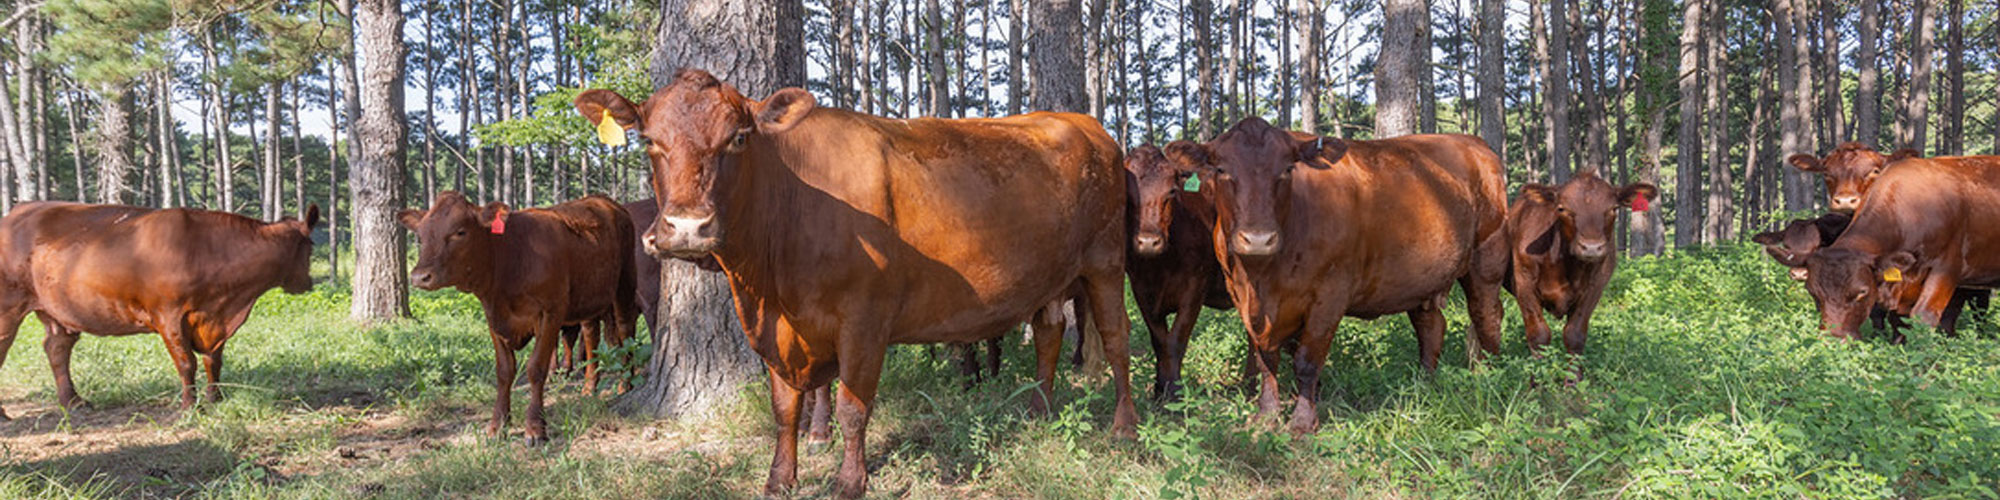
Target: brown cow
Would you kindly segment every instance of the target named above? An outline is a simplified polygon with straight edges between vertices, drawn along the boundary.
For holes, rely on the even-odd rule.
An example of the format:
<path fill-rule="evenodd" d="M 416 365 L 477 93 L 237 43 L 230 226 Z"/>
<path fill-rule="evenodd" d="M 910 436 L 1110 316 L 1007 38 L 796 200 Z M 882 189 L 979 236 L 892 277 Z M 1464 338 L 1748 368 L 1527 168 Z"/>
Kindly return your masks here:
<path fill-rule="evenodd" d="M 1837 337 L 1853 339 L 1863 315 L 1882 300 L 1884 283 L 1898 283 L 1919 278 L 1901 286 L 1915 286 L 1911 314 L 1929 326 L 1940 326 L 1959 294 L 1955 292 L 1960 286 L 1989 289 L 2000 284 L 2000 229 L 1987 222 L 2000 219 L 2000 156 L 1906 158 L 1883 170 L 1865 196 L 1848 229 L 1830 246 L 1819 250 L 1807 259 L 1807 286 L 1822 316 L 1822 327 Z"/>
<path fill-rule="evenodd" d="M 1848 214 L 1830 213 L 1817 218 L 1790 221 L 1784 230 L 1757 234 L 1751 239 L 1763 245 L 1768 255 L 1789 268 L 1789 274 L 1795 280 L 1804 281 L 1808 278 L 1807 259 L 1820 248 L 1831 245 L 1845 231 L 1853 218 Z M 1889 334 L 1891 342 L 1902 343 L 1905 337 L 1898 330 L 1908 326 L 1905 320 L 1918 297 L 1924 272 L 1916 269 L 1908 276 L 1896 283 L 1882 283 L 1880 293 L 1887 299 L 1879 301 L 1870 311 L 1870 321 L 1876 330 Z M 1957 289 L 1940 320 L 1937 330 L 1955 336 L 1956 322 L 1965 307 L 1980 307 L 1990 291 L 1962 287 Z"/>
<path fill-rule="evenodd" d="M 4 360 L 25 315 L 32 310 L 44 324 L 48 335 L 44 345 L 55 378 L 59 404 L 69 409 L 86 405 L 74 390 L 69 370 L 70 353 L 83 332 L 114 337 L 155 331 L 161 336 L 181 378 L 181 408 L 195 404 L 195 353 L 206 357 L 207 400 L 218 398 L 223 347 L 247 318 L 257 300 L 273 287 L 295 294 L 310 291 L 311 230 L 319 221 L 318 206 L 309 206 L 303 221 L 289 218 L 269 224 L 236 214 L 189 209 L 155 210 L 128 206 L 49 202 L 20 204 L 0 222 L 0 363 Z"/>
<path fill-rule="evenodd" d="M 1801 219 L 1789 221 L 1784 230 L 1760 233 L 1752 237 L 1752 241 L 1763 245 L 1767 255 L 1790 269 L 1790 276 L 1795 280 L 1804 281 L 1806 277 L 1806 261 L 1817 249 L 1832 244 L 1851 222 L 1852 214 L 1838 213 L 1830 213 L 1811 219 Z"/>
<path fill-rule="evenodd" d="M 457 192 L 439 192 L 429 210 L 406 209 L 398 215 L 401 223 L 419 236 L 419 259 L 410 276 L 413 285 L 430 291 L 453 286 L 478 298 L 483 306 L 495 352 L 497 396 L 487 435 L 497 437 L 508 421 L 517 350 L 534 343 L 528 366 L 531 390 L 527 413 L 527 441 L 533 445 L 548 440 L 542 413 L 545 386 L 560 328 L 574 324 L 609 330 L 608 343 L 615 347 L 631 336 L 639 309 L 635 299 L 636 267 L 630 250 L 635 239 L 628 216 L 616 202 L 598 195 L 545 208 L 511 211 L 499 201 L 478 207 Z M 597 386 L 597 367 L 593 364 L 585 369 L 586 392 Z"/>
<path fill-rule="evenodd" d="M 1302 434 L 1316 430 L 1320 373 L 1341 318 L 1407 313 L 1417 335 L 1423 368 L 1434 371 L 1445 324 L 1439 308 L 1454 280 L 1466 290 L 1477 340 L 1488 353 L 1497 350 L 1501 314 L 1498 295 L 1507 260 L 1503 226 L 1506 208 L 1505 181 L 1500 160 L 1478 138 L 1460 135 L 1418 135 L 1371 141 L 1353 141 L 1289 133 L 1253 116 L 1206 144 L 1179 141 L 1166 148 L 1169 158 L 1199 173 L 1203 191 L 1216 207 L 1213 246 L 1263 372 L 1259 402 L 1260 417 L 1278 412 L 1276 369 L 1282 347 L 1292 346 L 1298 393 L 1290 428 Z"/>
<path fill-rule="evenodd" d="M 1537 351 L 1551 343 L 1552 330 L 1543 314 L 1544 310 L 1565 320 L 1563 345 L 1568 353 L 1582 355 L 1587 338 L 1589 321 L 1618 263 L 1614 227 L 1620 207 L 1641 210 L 1657 195 L 1657 188 L 1647 183 L 1634 183 L 1619 187 L 1611 185 L 1597 175 L 1595 169 L 1586 169 L 1557 187 L 1538 184 L 1525 185 L 1507 214 L 1506 225 L 1512 264 L 1507 289 L 1513 293 L 1522 314 L 1527 346 Z"/>
<path fill-rule="evenodd" d="M 1134 436 L 1137 420 L 1129 392 L 1123 286 L 1121 150 L 1096 120 L 1080 114 L 1040 113 L 1000 119 L 891 119 L 817 106 L 811 93 L 791 87 L 754 102 L 703 71 L 683 70 L 640 106 L 609 90 L 587 90 L 575 100 L 580 113 L 595 122 L 606 116 L 646 137 L 661 219 L 645 237 L 654 252 L 684 257 L 714 255 L 726 272 L 749 343 L 770 368 L 774 415 L 779 425 L 777 449 L 765 491 L 779 493 L 796 484 L 796 432 L 802 394 L 839 377 L 844 454 L 838 480 L 841 496 L 859 497 L 866 489 L 865 437 L 886 350 L 890 344 L 978 341 L 1004 334 L 1079 285 L 1085 289 L 1113 369 L 1117 397 L 1112 432 L 1121 436 Z M 1030 400 L 1045 411 L 1058 347 L 1053 337 L 1037 336 L 1038 375 L 1045 389 Z"/>
<path fill-rule="evenodd" d="M 1860 208 L 1864 195 L 1875 180 L 1889 164 L 1901 159 L 1919 156 L 1919 152 L 1909 149 L 1901 149 L 1886 157 L 1868 146 L 1855 142 L 1848 142 L 1840 145 L 1824 158 L 1817 158 L 1809 154 L 1795 154 L 1789 157 L 1787 162 L 1802 171 L 1821 174 L 1827 186 L 1830 212 L 1852 214 Z"/>
<path fill-rule="evenodd" d="M 1132 235 L 1128 247 L 1126 270 L 1140 316 L 1147 326 L 1155 353 L 1156 377 L 1153 394 L 1156 399 L 1168 400 L 1178 397 L 1182 363 L 1202 306 L 1225 310 L 1234 309 L 1212 245 L 1212 226 L 1215 219 L 1215 209 L 1203 195 L 1184 192 L 1184 184 L 1191 172 L 1168 160 L 1159 148 L 1147 144 L 1134 149 L 1126 155 L 1127 187 L 1127 232 Z M 1166 321 L 1169 313 L 1176 315 L 1170 327 Z"/>

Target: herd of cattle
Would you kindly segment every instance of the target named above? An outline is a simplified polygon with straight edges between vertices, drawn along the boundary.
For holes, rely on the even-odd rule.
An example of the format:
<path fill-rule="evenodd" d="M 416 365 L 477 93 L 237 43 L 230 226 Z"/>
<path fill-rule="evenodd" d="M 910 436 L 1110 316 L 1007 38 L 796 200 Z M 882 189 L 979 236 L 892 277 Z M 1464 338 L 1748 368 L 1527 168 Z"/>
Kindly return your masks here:
<path fill-rule="evenodd" d="M 529 345 L 527 435 L 531 443 L 548 439 L 541 404 L 548 373 L 584 358 L 586 388 L 597 388 L 595 346 L 631 340 L 640 313 L 656 324 L 661 258 L 680 258 L 726 274 L 749 346 L 766 361 L 779 433 L 766 491 L 779 494 L 795 485 L 801 416 L 813 413 L 811 439 L 828 438 L 827 413 L 836 413 L 845 439 L 838 484 L 843 497 L 865 492 L 864 441 L 888 345 L 991 341 L 1024 322 L 1034 325 L 1039 390 L 1030 396 L 1034 413 L 1047 412 L 1061 341 L 1062 304 L 1073 301 L 1095 324 L 1117 393 L 1111 433 L 1130 437 L 1138 424 L 1130 390 L 1124 286 L 1129 281 L 1158 363 L 1154 397 L 1173 398 L 1195 318 L 1203 306 L 1239 311 L 1259 384 L 1258 418 L 1269 421 L 1282 411 L 1276 371 L 1288 353 L 1296 380 L 1288 426 L 1302 434 L 1317 428 L 1320 372 L 1342 318 L 1406 314 L 1417 338 L 1421 366 L 1434 371 L 1447 324 L 1440 309 L 1452 284 L 1462 288 L 1470 311 L 1469 358 L 1499 351 L 1502 288 L 1516 296 L 1530 348 L 1543 349 L 1553 337 L 1545 312 L 1564 318 L 1565 350 L 1583 351 L 1590 318 L 1617 263 L 1615 224 L 1620 209 L 1647 210 L 1658 191 L 1646 183 L 1615 186 L 1588 169 L 1559 186 L 1527 184 L 1509 205 L 1503 162 L 1477 137 L 1420 135 L 1365 141 L 1313 136 L 1248 118 L 1209 141 L 1122 149 L 1092 117 L 1046 112 L 995 119 L 891 119 L 817 106 L 809 92 L 790 88 L 753 101 L 705 72 L 686 69 L 640 104 L 607 90 L 587 90 L 574 100 L 578 111 L 601 127 L 636 129 L 645 139 L 656 198 L 622 205 L 598 195 L 550 207 L 515 210 L 448 192 L 398 217 L 420 242 L 411 283 L 423 289 L 457 288 L 481 300 L 494 348 L 497 396 L 487 433 L 500 434 L 508 420 L 517 351 Z M 270 224 L 219 212 L 44 202 L 23 204 L 0 221 L 0 363 L 26 314 L 33 311 L 47 328 L 46 348 L 63 407 L 83 405 L 70 383 L 67 358 L 80 334 L 160 333 L 181 377 L 183 408 L 195 404 L 195 352 L 206 358 L 209 397 L 217 396 L 223 345 L 269 288 L 305 292 L 317 209 Z M 1984 221 L 2000 220 L 2000 169 L 1994 157 L 1921 158 L 1905 151 L 1889 157 L 1850 143 L 1824 158 L 1796 155 L 1789 163 L 1826 176 L 1833 213 L 1754 238 L 1807 285 L 1829 334 L 1851 338 L 1872 310 L 1879 322 L 1905 315 L 1949 329 L 1963 306 L 2000 282 L 2000 231 Z"/>

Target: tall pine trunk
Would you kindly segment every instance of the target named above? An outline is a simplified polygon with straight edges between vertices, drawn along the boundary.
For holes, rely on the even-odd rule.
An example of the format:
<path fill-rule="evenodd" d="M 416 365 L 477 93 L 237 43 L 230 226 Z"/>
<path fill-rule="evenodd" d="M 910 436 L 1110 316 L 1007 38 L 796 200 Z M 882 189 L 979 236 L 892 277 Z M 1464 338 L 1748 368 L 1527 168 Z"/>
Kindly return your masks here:
<path fill-rule="evenodd" d="M 1377 110 L 1374 127 L 1377 140 L 1416 133 L 1420 130 L 1423 101 L 1421 80 L 1428 79 L 1429 69 L 1418 56 L 1419 51 L 1427 53 L 1432 48 L 1423 26 L 1429 23 L 1428 0 L 1387 0 L 1384 7 L 1383 31 L 1379 56 L 1375 70 Z"/>
<path fill-rule="evenodd" d="M 1942 117 L 1938 153 L 1945 155 L 1956 155 L 1964 153 L 1966 92 L 1965 83 L 1965 47 L 1963 34 L 1964 14 L 1964 0 L 1947 0 L 1948 4 L 1946 15 L 1947 31 L 1945 43 L 1946 66 L 1944 71 L 1945 97 L 1944 116 Z"/>
<path fill-rule="evenodd" d="M 1699 243 L 1702 230 L 1698 202 L 1704 200 L 1701 196 L 1703 159 L 1700 137 L 1703 128 L 1702 95 L 1707 76 L 1702 70 L 1704 27 L 1703 0 L 1686 0 L 1684 5 L 1677 80 L 1679 92 L 1679 125 L 1677 138 L 1675 202 L 1674 241 L 1676 247 L 1689 247 Z"/>
<path fill-rule="evenodd" d="M 355 124 L 354 138 L 362 153 L 351 158 L 350 186 L 353 205 L 355 264 L 351 316 L 364 321 L 408 316 L 404 229 L 396 222 L 396 213 L 404 207 L 405 152 L 407 137 L 404 95 L 406 54 L 403 32 L 404 18 L 398 0 L 361 0 L 355 11 L 356 53 L 362 64 L 360 89 L 361 117 Z"/>
<path fill-rule="evenodd" d="M 1089 113 L 1090 104 L 1085 85 L 1088 77 L 1084 60 L 1084 28 L 1082 21 L 1079 0 L 1048 0 L 1035 3 L 1038 8 L 1033 25 L 1035 32 L 1030 41 L 1033 59 L 1030 67 L 1034 83 L 1031 98 L 1033 110 Z"/>
<path fill-rule="evenodd" d="M 1855 98 L 1855 119 L 1854 140 L 1873 146 L 1879 145 L 1881 140 L 1880 77 L 1878 46 L 1880 35 L 1880 0 L 1860 0 L 1861 14 L 1857 29 L 1858 47 L 1855 54 L 1857 69 L 1857 90 Z"/>
<path fill-rule="evenodd" d="M 1480 0 L 1478 47 L 1478 126 L 1479 134 L 1493 151 L 1505 159 L 1505 76 L 1506 72 L 1505 47 L 1505 0 Z"/>
<path fill-rule="evenodd" d="M 98 145 L 98 199 L 99 203 L 118 204 L 130 202 L 125 195 L 127 190 L 126 177 L 132 168 L 131 149 L 131 129 L 128 97 L 129 85 L 108 85 L 97 92 L 99 102 L 97 139 Z"/>
<path fill-rule="evenodd" d="M 1934 0 L 1914 0 L 1914 9 L 1911 20 L 1912 26 L 1907 53 L 1910 60 L 1910 75 L 1899 109 L 1897 128 L 1897 148 L 1913 148 L 1929 155 L 1927 139 L 1933 60 L 1933 47 L 1936 11 Z"/>

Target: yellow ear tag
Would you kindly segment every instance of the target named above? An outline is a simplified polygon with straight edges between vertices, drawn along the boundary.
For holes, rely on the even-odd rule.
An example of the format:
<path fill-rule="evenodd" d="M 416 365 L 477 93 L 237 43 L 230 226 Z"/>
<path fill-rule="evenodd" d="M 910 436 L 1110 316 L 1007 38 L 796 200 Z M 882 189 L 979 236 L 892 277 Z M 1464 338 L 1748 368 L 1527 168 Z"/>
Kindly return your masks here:
<path fill-rule="evenodd" d="M 623 146 L 627 144 L 624 128 L 612 117 L 610 111 L 606 109 L 597 124 L 597 137 L 600 142 L 609 146 Z"/>
<path fill-rule="evenodd" d="M 1903 280 L 1902 272 L 1897 268 L 1887 268 L 1882 273 L 1882 281 L 1889 283 L 1897 283 Z"/>

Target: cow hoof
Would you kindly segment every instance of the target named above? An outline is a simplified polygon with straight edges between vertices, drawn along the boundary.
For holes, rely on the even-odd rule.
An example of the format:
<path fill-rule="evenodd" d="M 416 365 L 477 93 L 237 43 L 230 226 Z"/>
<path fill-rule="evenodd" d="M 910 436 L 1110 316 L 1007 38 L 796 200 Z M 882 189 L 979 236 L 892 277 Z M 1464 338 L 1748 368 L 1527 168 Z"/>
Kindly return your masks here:
<path fill-rule="evenodd" d="M 549 442 L 549 438 L 545 435 L 530 435 L 525 437 L 525 445 L 529 447 L 539 447 L 545 445 Z"/>
<path fill-rule="evenodd" d="M 4 409 L 0 409 L 0 422 L 7 422 L 13 419 L 6 413 Z"/>
<path fill-rule="evenodd" d="M 806 445 L 806 449 L 807 453 L 816 455 L 831 449 L 831 443 L 830 439 L 822 438 L 808 438 Z"/>

